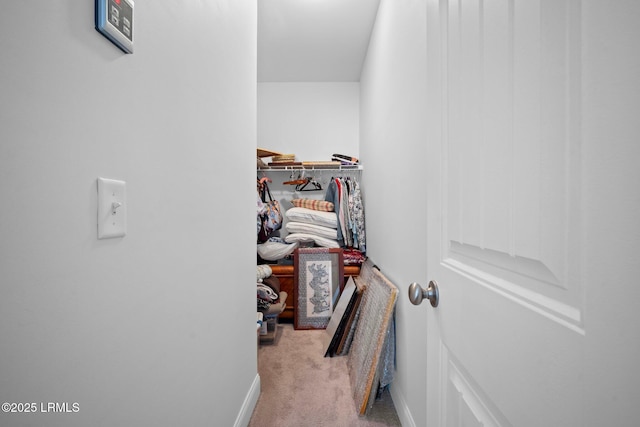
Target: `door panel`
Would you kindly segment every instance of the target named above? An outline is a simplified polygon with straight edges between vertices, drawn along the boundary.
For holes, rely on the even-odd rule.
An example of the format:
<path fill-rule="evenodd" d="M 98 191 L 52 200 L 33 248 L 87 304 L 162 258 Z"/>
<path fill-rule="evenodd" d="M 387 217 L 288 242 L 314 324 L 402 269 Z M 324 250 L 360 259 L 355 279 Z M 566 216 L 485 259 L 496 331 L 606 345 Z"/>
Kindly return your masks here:
<path fill-rule="evenodd" d="M 476 383 L 469 376 L 456 361 L 449 357 L 448 353 L 443 346 L 442 351 L 443 359 L 446 364 L 445 368 L 447 372 L 445 376 L 449 380 L 446 389 L 448 394 L 447 401 L 447 409 L 446 420 L 457 421 L 454 425 L 473 426 L 482 426 L 486 427 L 508 425 L 508 423 L 497 408 L 488 406 L 489 398 L 483 394 L 482 388 Z"/>
<path fill-rule="evenodd" d="M 430 426 L 498 425 L 503 426 L 578 425 L 583 392 L 582 359 L 584 343 L 582 271 L 583 248 L 581 210 L 580 107 L 581 103 L 580 2 L 569 0 L 444 0 L 431 2 L 428 8 L 429 108 L 429 275 L 440 283 L 441 305 L 428 316 L 428 361 L 429 383 L 436 377 L 438 386 L 428 385 L 428 414 Z"/>
<path fill-rule="evenodd" d="M 580 254 L 570 250 L 578 236 L 571 226 L 577 231 L 580 223 L 579 131 L 574 124 L 579 116 L 579 58 L 579 23 L 569 12 L 569 1 L 448 1 L 447 30 L 443 37 L 448 59 L 445 65 L 448 82 L 444 100 L 446 131 L 442 161 L 445 168 L 442 176 L 446 200 L 442 214 L 444 223 L 443 258 L 451 267 L 473 276 L 484 275 L 484 281 L 498 291 L 506 291 L 521 301 L 580 324 L 580 292 L 573 283 L 580 283 Z"/>

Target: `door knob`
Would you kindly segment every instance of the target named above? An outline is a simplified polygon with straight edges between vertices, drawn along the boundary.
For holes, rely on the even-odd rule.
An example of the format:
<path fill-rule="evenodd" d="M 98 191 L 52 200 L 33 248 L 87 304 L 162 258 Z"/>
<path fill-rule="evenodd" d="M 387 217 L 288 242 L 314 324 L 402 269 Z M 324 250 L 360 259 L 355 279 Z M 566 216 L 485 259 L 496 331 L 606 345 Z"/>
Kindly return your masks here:
<path fill-rule="evenodd" d="M 432 280 L 429 284 L 426 290 L 421 287 L 418 283 L 412 283 L 409 287 L 408 292 L 409 298 L 412 304 L 417 305 L 421 303 L 423 299 L 428 299 L 432 307 L 437 307 L 439 303 L 439 292 L 437 282 Z"/>

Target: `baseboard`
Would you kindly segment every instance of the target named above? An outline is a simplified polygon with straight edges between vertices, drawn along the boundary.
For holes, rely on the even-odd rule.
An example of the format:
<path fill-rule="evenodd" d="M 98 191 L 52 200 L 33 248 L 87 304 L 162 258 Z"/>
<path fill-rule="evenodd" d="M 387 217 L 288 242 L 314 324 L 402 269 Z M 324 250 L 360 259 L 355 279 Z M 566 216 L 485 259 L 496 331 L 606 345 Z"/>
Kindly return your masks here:
<path fill-rule="evenodd" d="M 257 403 L 260 393 L 260 377 L 257 373 L 256 376 L 246 396 L 240 411 L 238 415 L 234 424 L 234 427 L 245 427 L 249 424 L 254 409 Z"/>
<path fill-rule="evenodd" d="M 415 421 L 414 421 L 408 406 L 404 397 L 399 391 L 396 391 L 396 387 L 390 386 L 390 393 L 399 419 L 403 427 L 416 427 Z"/>

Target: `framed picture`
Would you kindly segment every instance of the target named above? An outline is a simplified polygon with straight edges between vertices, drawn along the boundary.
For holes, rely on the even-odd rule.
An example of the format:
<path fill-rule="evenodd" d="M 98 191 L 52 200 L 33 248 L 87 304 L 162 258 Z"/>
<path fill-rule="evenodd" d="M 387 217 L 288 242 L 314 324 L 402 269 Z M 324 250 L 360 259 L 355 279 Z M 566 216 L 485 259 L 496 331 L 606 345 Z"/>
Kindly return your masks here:
<path fill-rule="evenodd" d="M 334 306 L 341 291 L 344 286 L 344 262 L 342 249 L 326 248 L 299 248 L 294 251 L 294 329 L 326 329 L 333 312 Z"/>

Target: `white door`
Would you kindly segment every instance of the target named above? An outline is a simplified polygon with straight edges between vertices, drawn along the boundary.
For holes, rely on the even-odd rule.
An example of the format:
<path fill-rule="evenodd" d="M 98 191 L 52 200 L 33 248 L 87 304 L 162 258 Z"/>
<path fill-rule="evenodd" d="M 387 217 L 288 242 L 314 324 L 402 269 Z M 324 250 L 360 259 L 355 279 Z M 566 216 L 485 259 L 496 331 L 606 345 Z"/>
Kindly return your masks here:
<path fill-rule="evenodd" d="M 428 0 L 427 30 L 429 87 L 428 182 L 428 279 L 439 284 L 440 304 L 436 309 L 423 302 L 428 330 L 427 414 L 429 426 L 567 426 L 640 425 L 639 365 L 640 361 L 639 295 L 640 151 L 639 67 L 640 9 L 638 1 L 519 0 Z"/>

